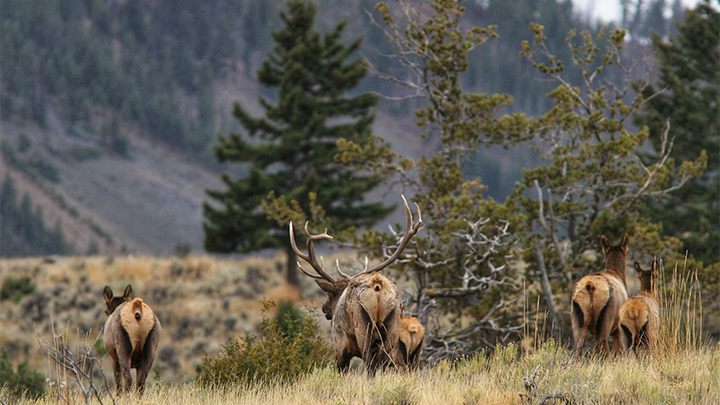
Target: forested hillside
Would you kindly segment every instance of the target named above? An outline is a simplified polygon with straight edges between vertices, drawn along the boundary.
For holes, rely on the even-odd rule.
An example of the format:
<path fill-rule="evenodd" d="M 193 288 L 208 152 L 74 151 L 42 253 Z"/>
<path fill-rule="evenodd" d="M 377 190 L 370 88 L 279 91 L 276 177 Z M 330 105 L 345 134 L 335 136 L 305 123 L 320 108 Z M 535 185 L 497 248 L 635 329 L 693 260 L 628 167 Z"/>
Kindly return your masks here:
<path fill-rule="evenodd" d="M 218 166 L 210 152 L 216 133 L 238 129 L 230 113 L 233 100 L 240 100 L 254 112 L 258 93 L 274 97 L 256 83 L 255 72 L 273 44 L 269 28 L 278 24 L 277 10 L 284 5 L 282 1 L 161 0 L 1 0 L 0 5 L 0 71 L 0 117 L 2 121 L 2 180 L 4 193 L 1 256 L 36 254 L 130 252 L 164 254 L 177 250 L 201 250 L 202 240 L 200 203 L 206 199 L 204 188 L 218 188 L 220 170 L 242 173 L 243 168 Z M 477 26 L 497 25 L 498 38 L 470 55 L 468 72 L 461 77 L 467 91 L 510 94 L 515 100 L 506 110 L 538 115 L 551 107 L 545 95 L 553 86 L 534 75 L 530 66 L 518 56 L 521 41 L 532 39 L 528 24 L 535 21 L 546 27 L 547 42 L 561 58 L 570 55 L 564 39 L 569 29 L 598 28 L 596 23 L 578 13 L 570 1 L 544 0 L 493 0 L 468 3 L 463 24 Z M 379 18 L 374 0 L 350 1 L 321 0 L 318 28 L 326 30 L 348 15 L 347 36 L 365 35 L 361 50 L 377 70 L 402 78 L 403 69 L 387 56 L 393 47 L 372 21 Z M 483 150 L 463 169 L 468 176 L 480 176 L 492 197 L 506 197 L 521 174 L 521 167 L 536 164 L 524 149 L 509 151 L 497 149 Z M 625 12 L 622 23 L 629 28 L 637 47 L 646 49 L 649 29 L 667 34 L 681 9 L 677 0 L 674 5 L 658 0 L 649 3 L 624 1 Z M 413 98 L 402 102 L 381 100 L 374 131 L 415 156 L 437 147 L 432 136 L 420 145 L 407 145 L 401 134 L 413 130 L 413 110 L 420 105 Z M 404 96 L 403 89 L 375 77 L 366 78 L 355 91 L 376 91 L 383 95 Z M 423 4 L 419 12 L 430 11 Z"/>

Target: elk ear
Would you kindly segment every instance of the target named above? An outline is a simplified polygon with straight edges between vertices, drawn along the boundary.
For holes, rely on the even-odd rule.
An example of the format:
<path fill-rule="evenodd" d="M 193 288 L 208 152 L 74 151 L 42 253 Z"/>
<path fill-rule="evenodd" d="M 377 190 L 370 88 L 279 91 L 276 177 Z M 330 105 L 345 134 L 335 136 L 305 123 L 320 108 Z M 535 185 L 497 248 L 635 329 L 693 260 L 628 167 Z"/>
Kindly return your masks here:
<path fill-rule="evenodd" d="M 319 279 L 315 280 L 318 286 L 325 292 L 329 294 L 337 294 L 337 286 L 333 283 L 325 280 Z"/>
<path fill-rule="evenodd" d="M 639 278 L 639 276 L 640 276 L 643 271 L 643 270 L 638 262 L 634 262 L 634 268 L 635 268 Z"/>
<path fill-rule="evenodd" d="M 109 305 L 111 302 L 113 298 L 113 293 L 110 287 L 109 286 L 105 286 L 103 291 L 103 295 L 106 305 Z"/>
<path fill-rule="evenodd" d="M 627 253 L 628 248 L 629 244 L 629 236 L 626 232 L 623 237 L 621 247 L 624 253 Z"/>
<path fill-rule="evenodd" d="M 124 301 L 128 301 L 132 300 L 132 286 L 129 284 L 128 284 L 124 291 L 123 298 Z"/>
<path fill-rule="evenodd" d="M 607 238 L 603 235 L 602 237 L 601 235 L 601 246 L 603 254 L 606 254 L 610 246 Z"/>

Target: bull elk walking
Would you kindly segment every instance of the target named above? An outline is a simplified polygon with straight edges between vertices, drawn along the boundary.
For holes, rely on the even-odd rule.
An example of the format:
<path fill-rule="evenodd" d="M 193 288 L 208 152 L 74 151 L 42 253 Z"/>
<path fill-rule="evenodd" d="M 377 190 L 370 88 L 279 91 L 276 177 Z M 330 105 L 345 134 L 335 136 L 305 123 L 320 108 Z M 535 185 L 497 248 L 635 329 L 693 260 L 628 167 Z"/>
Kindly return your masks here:
<path fill-rule="evenodd" d="M 162 329 L 160 322 L 150 307 L 139 298 L 132 299 L 132 286 L 127 284 L 122 297 L 115 297 L 109 286 L 105 286 L 103 294 L 107 308 L 105 312 L 108 316 L 104 328 L 104 343 L 113 362 L 113 368 L 117 392 L 130 390 L 132 385 L 131 367 L 137 370 L 137 389 L 141 394 L 144 390 L 145 382 L 154 360 L 156 350 Z M 123 388 L 122 384 L 122 378 L 126 380 Z"/>
<path fill-rule="evenodd" d="M 418 206 L 418 222 L 413 225 L 412 214 L 404 197 L 403 198 L 407 224 L 405 233 L 394 253 L 383 262 L 372 268 L 366 268 L 358 274 L 350 276 L 337 269 L 342 278 L 336 279 L 325 271 L 322 263 L 318 263 L 314 250 L 314 241 L 333 238 L 326 233 L 311 235 L 306 222 L 305 228 L 308 254 L 304 254 L 298 248 L 295 241 L 292 221 L 289 225 L 290 241 L 295 253 L 313 267 L 317 275 L 310 274 L 300 267 L 305 274 L 314 279 L 318 286 L 329 295 L 322 308 L 327 319 L 331 320 L 331 333 L 336 352 L 337 367 L 341 371 L 347 371 L 352 357 L 361 357 L 365 362 L 368 372 L 373 373 L 380 367 L 384 367 L 393 361 L 392 354 L 400 336 L 402 312 L 402 305 L 396 284 L 379 272 L 394 262 L 423 224 Z"/>
<path fill-rule="evenodd" d="M 624 350 L 631 348 L 636 352 L 639 345 L 651 350 L 656 344 L 659 336 L 660 324 L 659 304 L 657 298 L 657 284 L 658 274 L 657 261 L 653 260 L 650 270 L 643 270 L 637 262 L 633 263 L 641 283 L 641 291 L 626 301 L 620 309 L 620 324 L 622 331 L 621 340 Z"/>
<path fill-rule="evenodd" d="M 612 335 L 613 339 L 613 349 L 617 354 L 620 350 L 620 341 L 619 314 L 621 306 L 627 299 L 625 273 L 626 257 L 629 241 L 629 236 L 625 234 L 620 245 L 610 245 L 606 237 L 601 236 L 601 246 L 606 259 L 606 270 L 583 277 L 576 285 L 572 299 L 571 318 L 576 357 L 581 357 L 585 340 L 586 331 L 595 336 L 594 347 L 595 352 L 609 354 L 608 337 Z"/>

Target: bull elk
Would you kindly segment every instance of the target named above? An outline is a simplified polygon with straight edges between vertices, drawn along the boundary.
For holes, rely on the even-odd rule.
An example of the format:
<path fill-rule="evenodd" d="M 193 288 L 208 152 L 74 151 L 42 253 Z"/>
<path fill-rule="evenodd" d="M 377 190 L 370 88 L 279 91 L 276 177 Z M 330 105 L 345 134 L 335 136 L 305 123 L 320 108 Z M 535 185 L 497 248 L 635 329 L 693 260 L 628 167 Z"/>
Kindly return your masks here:
<path fill-rule="evenodd" d="M 311 274 L 299 266 L 303 273 L 314 279 L 318 286 L 329 295 L 322 308 L 327 319 L 331 320 L 331 333 L 336 352 L 337 367 L 340 371 L 347 372 L 352 357 L 359 357 L 364 360 L 368 373 L 373 373 L 380 367 L 384 367 L 392 362 L 392 354 L 400 336 L 402 307 L 396 284 L 379 272 L 387 267 L 397 259 L 422 225 L 420 210 L 416 203 L 419 221 L 413 225 L 413 217 L 406 200 L 402 196 L 406 215 L 406 231 L 394 253 L 380 264 L 368 269 L 366 264 L 364 270 L 357 274 L 350 276 L 337 269 L 342 278 L 337 279 L 325 272 L 323 264 L 318 262 L 314 249 L 314 241 L 324 239 L 333 239 L 327 232 L 311 235 L 308 230 L 308 223 L 304 224 L 307 238 L 307 255 L 300 251 L 296 245 L 292 221 L 289 225 L 290 241 L 293 249 L 297 255 L 313 267 L 317 275 Z"/>
<path fill-rule="evenodd" d="M 587 331 L 595 337 L 594 346 L 595 352 L 609 355 L 608 337 L 613 336 L 613 349 L 617 354 L 620 350 L 620 341 L 619 314 L 621 306 L 627 299 L 625 274 L 626 258 L 629 241 L 629 236 L 625 234 L 620 245 L 610 245 L 606 237 L 601 236 L 601 246 L 606 259 L 606 270 L 583 277 L 576 285 L 572 298 L 571 318 L 576 357 L 581 357 Z"/>
<path fill-rule="evenodd" d="M 657 284 L 658 274 L 657 261 L 653 260 L 650 270 L 643 270 L 639 264 L 635 261 L 634 266 L 641 285 L 641 291 L 626 301 L 620 309 L 620 325 L 622 332 L 621 339 L 622 345 L 625 350 L 632 348 L 636 353 L 639 346 L 651 349 L 656 345 L 659 336 L 660 324 L 659 304 L 657 298 Z"/>
<path fill-rule="evenodd" d="M 399 341 L 395 347 L 394 360 L 398 368 L 403 369 L 415 370 L 418 368 L 424 343 L 425 328 L 416 317 L 403 316 L 401 322 Z"/>
<path fill-rule="evenodd" d="M 154 360 L 156 350 L 162 329 L 160 322 L 150 307 L 139 298 L 132 299 L 132 286 L 127 284 L 122 297 L 115 297 L 109 286 L 105 286 L 103 294 L 107 308 L 105 312 L 108 316 L 104 328 L 104 343 L 113 361 L 113 368 L 117 392 L 130 390 L 132 385 L 131 367 L 137 370 L 137 389 L 141 394 L 144 390 L 145 382 Z M 126 380 L 123 388 L 122 384 L 122 378 Z"/>

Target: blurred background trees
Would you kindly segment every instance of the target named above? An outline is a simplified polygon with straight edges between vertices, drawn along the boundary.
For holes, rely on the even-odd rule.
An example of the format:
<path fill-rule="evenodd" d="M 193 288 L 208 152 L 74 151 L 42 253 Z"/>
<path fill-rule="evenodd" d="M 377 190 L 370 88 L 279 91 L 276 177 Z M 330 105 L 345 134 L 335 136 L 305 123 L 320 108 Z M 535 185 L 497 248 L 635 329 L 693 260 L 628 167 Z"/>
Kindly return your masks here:
<path fill-rule="evenodd" d="M 225 207 L 219 209 L 207 202 L 203 207 L 206 221 L 203 225 L 206 234 L 205 247 L 210 252 L 250 252 L 266 248 L 284 247 L 287 254 L 287 281 L 298 285 L 295 253 L 288 242 L 287 223 L 292 219 L 299 227 L 307 220 L 324 223 L 336 233 L 352 227 L 370 227 L 394 209 L 379 203 L 363 203 L 366 194 L 380 183 L 379 176 L 363 174 L 337 164 L 334 160 L 337 139 L 345 139 L 365 146 L 369 137 L 374 116 L 369 109 L 377 104 L 377 96 L 369 93 L 347 96 L 366 74 L 367 68 L 355 54 L 362 43 L 362 36 L 345 45 L 342 37 L 348 20 L 343 20 L 324 36 L 313 26 L 317 11 L 316 4 L 302 0 L 288 0 L 286 10 L 279 11 L 283 27 L 271 32 L 276 44 L 257 72 L 259 83 L 278 90 L 276 104 L 260 96 L 260 103 L 265 112 L 263 118 L 254 118 L 236 101 L 233 112 L 246 134 L 233 132 L 226 137 L 221 134 L 214 153 L 220 162 L 249 163 L 249 175 L 235 180 L 223 174 L 227 190 L 208 190 L 209 195 Z"/>

